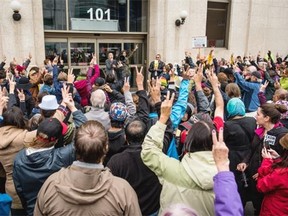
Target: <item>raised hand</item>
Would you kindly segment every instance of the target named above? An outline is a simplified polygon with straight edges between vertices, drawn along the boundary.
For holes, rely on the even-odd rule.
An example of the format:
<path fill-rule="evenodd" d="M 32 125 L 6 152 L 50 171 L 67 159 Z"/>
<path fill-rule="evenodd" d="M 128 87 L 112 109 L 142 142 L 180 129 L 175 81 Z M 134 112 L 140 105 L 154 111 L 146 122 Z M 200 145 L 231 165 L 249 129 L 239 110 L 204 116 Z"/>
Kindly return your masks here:
<path fill-rule="evenodd" d="M 275 90 L 276 89 L 280 89 L 281 88 L 280 84 L 278 80 L 277 79 L 274 83 Z"/>
<path fill-rule="evenodd" d="M 144 90 L 143 81 L 144 81 L 144 77 L 142 73 L 143 69 L 143 66 L 141 66 L 140 71 L 140 73 L 137 66 L 135 66 L 136 74 L 136 83 L 139 91 L 140 90 Z"/>
<path fill-rule="evenodd" d="M 185 72 L 184 70 L 182 74 L 183 79 L 190 80 L 190 72 L 189 74 L 190 67 L 188 66 Z"/>
<path fill-rule="evenodd" d="M 193 76 L 196 85 L 200 85 L 200 87 L 202 82 L 203 76 L 203 66 L 204 65 L 200 64 L 195 75 L 194 74 L 194 78 Z"/>
<path fill-rule="evenodd" d="M 123 90 L 124 94 L 125 92 L 129 92 L 130 90 L 129 77 L 125 77 L 124 80 Z"/>
<path fill-rule="evenodd" d="M 106 85 L 103 85 L 103 90 L 109 93 L 112 93 L 113 91 L 109 85 L 108 84 L 104 84 Z"/>
<path fill-rule="evenodd" d="M 171 99 L 170 96 L 170 91 L 168 91 L 167 94 L 166 99 L 162 102 L 161 107 L 161 112 L 159 120 L 161 123 L 166 124 L 167 121 L 170 117 L 171 111 L 173 104 L 173 102 L 175 97 L 175 93 L 172 94 Z"/>
<path fill-rule="evenodd" d="M 159 80 L 157 76 L 156 83 L 154 79 L 152 79 L 152 85 L 148 79 L 147 83 L 148 87 L 152 102 L 152 103 L 156 104 L 156 103 L 161 101 L 161 93 L 160 89 L 161 85 Z"/>
<path fill-rule="evenodd" d="M 70 93 L 69 92 L 70 88 L 72 88 L 74 87 L 69 85 L 63 84 L 63 88 L 61 90 L 62 95 L 62 99 L 63 99 L 61 104 L 63 105 L 63 102 L 72 112 L 76 109 L 77 110 L 75 107 L 75 105 L 72 94 Z"/>
<path fill-rule="evenodd" d="M 219 87 L 219 83 L 218 78 L 214 72 L 213 73 L 213 69 L 210 69 L 206 71 L 206 73 L 207 77 L 213 88 L 215 88 Z"/>
<path fill-rule="evenodd" d="M 3 113 L 4 108 L 8 107 L 7 106 L 7 102 L 8 104 L 9 97 L 5 96 L 4 95 L 3 97 L 1 92 L 0 95 L 1 93 L 0 102 L 0 115 L 4 114 Z M 0 90 L 2 93 L 1 87 L 0 86 Z"/>
<path fill-rule="evenodd" d="M 73 68 L 69 69 L 68 68 L 67 82 L 68 83 L 73 83 L 75 79 L 75 75 L 73 73 Z"/>
<path fill-rule="evenodd" d="M 214 129 L 212 132 L 212 137 L 213 143 L 212 152 L 215 163 L 218 170 L 218 172 L 223 171 L 229 171 L 229 164 L 228 153 L 229 151 L 225 143 L 224 144 L 223 133 L 223 128 L 220 128 L 218 139 L 217 138 L 216 132 Z"/>
<path fill-rule="evenodd" d="M 18 95 L 18 99 L 19 97 L 20 102 L 25 102 L 25 95 L 22 88 L 21 90 L 17 89 Z"/>
<path fill-rule="evenodd" d="M 15 83 L 14 78 L 12 74 L 11 78 L 8 78 L 9 84 L 9 92 L 10 94 L 14 94 L 15 89 L 16 85 L 16 81 Z"/>
<path fill-rule="evenodd" d="M 57 65 L 58 64 L 59 56 L 55 56 L 54 60 L 53 58 L 52 66 Z"/>
<path fill-rule="evenodd" d="M 269 83 L 269 82 L 267 79 L 264 84 L 261 85 L 260 90 L 261 92 L 265 92 L 266 89 Z"/>

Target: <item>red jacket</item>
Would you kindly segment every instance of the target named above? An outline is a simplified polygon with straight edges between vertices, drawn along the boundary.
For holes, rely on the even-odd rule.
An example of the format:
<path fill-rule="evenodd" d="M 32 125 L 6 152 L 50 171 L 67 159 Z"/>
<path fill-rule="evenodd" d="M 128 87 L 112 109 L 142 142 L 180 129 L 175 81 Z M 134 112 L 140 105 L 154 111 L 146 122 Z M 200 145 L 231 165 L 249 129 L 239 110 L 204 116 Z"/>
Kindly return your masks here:
<path fill-rule="evenodd" d="M 277 168 L 273 170 L 271 168 L 273 161 L 272 159 L 267 159 L 267 158 L 262 161 L 261 167 L 258 169 L 259 177 L 258 175 L 257 187 L 258 191 L 264 193 L 264 199 L 262 203 L 260 215 L 271 216 L 284 216 L 288 215 L 288 168 Z"/>
<path fill-rule="evenodd" d="M 97 63 L 94 67 L 95 72 L 93 76 L 92 77 L 92 72 L 93 68 L 91 67 L 89 67 L 87 75 L 87 79 L 76 81 L 75 80 L 74 85 L 78 92 L 81 98 L 81 106 L 87 106 L 89 103 L 90 96 L 91 94 L 92 86 L 97 78 L 100 76 L 100 69 L 98 64 Z"/>

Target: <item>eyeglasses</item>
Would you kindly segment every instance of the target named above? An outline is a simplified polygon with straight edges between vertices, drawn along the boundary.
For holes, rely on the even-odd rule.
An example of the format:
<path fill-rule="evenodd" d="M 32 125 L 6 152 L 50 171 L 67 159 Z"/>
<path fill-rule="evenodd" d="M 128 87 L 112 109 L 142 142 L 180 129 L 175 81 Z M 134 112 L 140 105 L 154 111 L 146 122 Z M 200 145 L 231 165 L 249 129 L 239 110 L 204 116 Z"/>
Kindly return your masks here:
<path fill-rule="evenodd" d="M 156 56 L 156 59 L 160 59 L 160 57 L 158 56 Z"/>

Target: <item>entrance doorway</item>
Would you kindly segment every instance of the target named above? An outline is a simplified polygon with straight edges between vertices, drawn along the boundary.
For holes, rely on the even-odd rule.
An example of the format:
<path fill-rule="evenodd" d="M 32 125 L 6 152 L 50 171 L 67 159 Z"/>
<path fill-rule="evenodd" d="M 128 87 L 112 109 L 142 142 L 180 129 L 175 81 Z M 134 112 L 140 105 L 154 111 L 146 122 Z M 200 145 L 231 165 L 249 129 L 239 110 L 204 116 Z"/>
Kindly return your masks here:
<path fill-rule="evenodd" d="M 131 87 L 135 87 L 135 81 L 136 75 L 135 66 L 144 66 L 145 60 L 145 48 L 146 46 L 143 39 L 105 39 L 99 38 L 93 39 L 73 37 L 66 38 L 45 38 L 45 54 L 46 58 L 53 59 L 57 54 L 64 61 L 65 69 L 72 68 L 76 76 L 80 71 L 81 68 L 89 67 L 89 64 L 92 58 L 92 54 L 96 53 L 98 63 L 101 69 L 105 72 L 105 62 L 108 56 L 109 51 L 113 53 L 115 58 L 118 58 L 122 50 L 126 50 L 128 55 L 133 51 L 137 43 L 138 49 L 133 55 L 130 59 L 130 68 L 131 72 L 130 83 Z"/>

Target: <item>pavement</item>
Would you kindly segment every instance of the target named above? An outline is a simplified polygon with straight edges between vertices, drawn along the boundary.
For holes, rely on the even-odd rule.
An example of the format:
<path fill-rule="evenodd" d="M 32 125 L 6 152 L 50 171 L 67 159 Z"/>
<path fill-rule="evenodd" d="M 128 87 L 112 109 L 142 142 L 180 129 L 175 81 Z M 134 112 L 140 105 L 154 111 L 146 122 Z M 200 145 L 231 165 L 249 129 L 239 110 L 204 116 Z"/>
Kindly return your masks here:
<path fill-rule="evenodd" d="M 247 202 L 245 208 L 245 216 L 254 216 L 254 208 L 252 202 Z"/>

